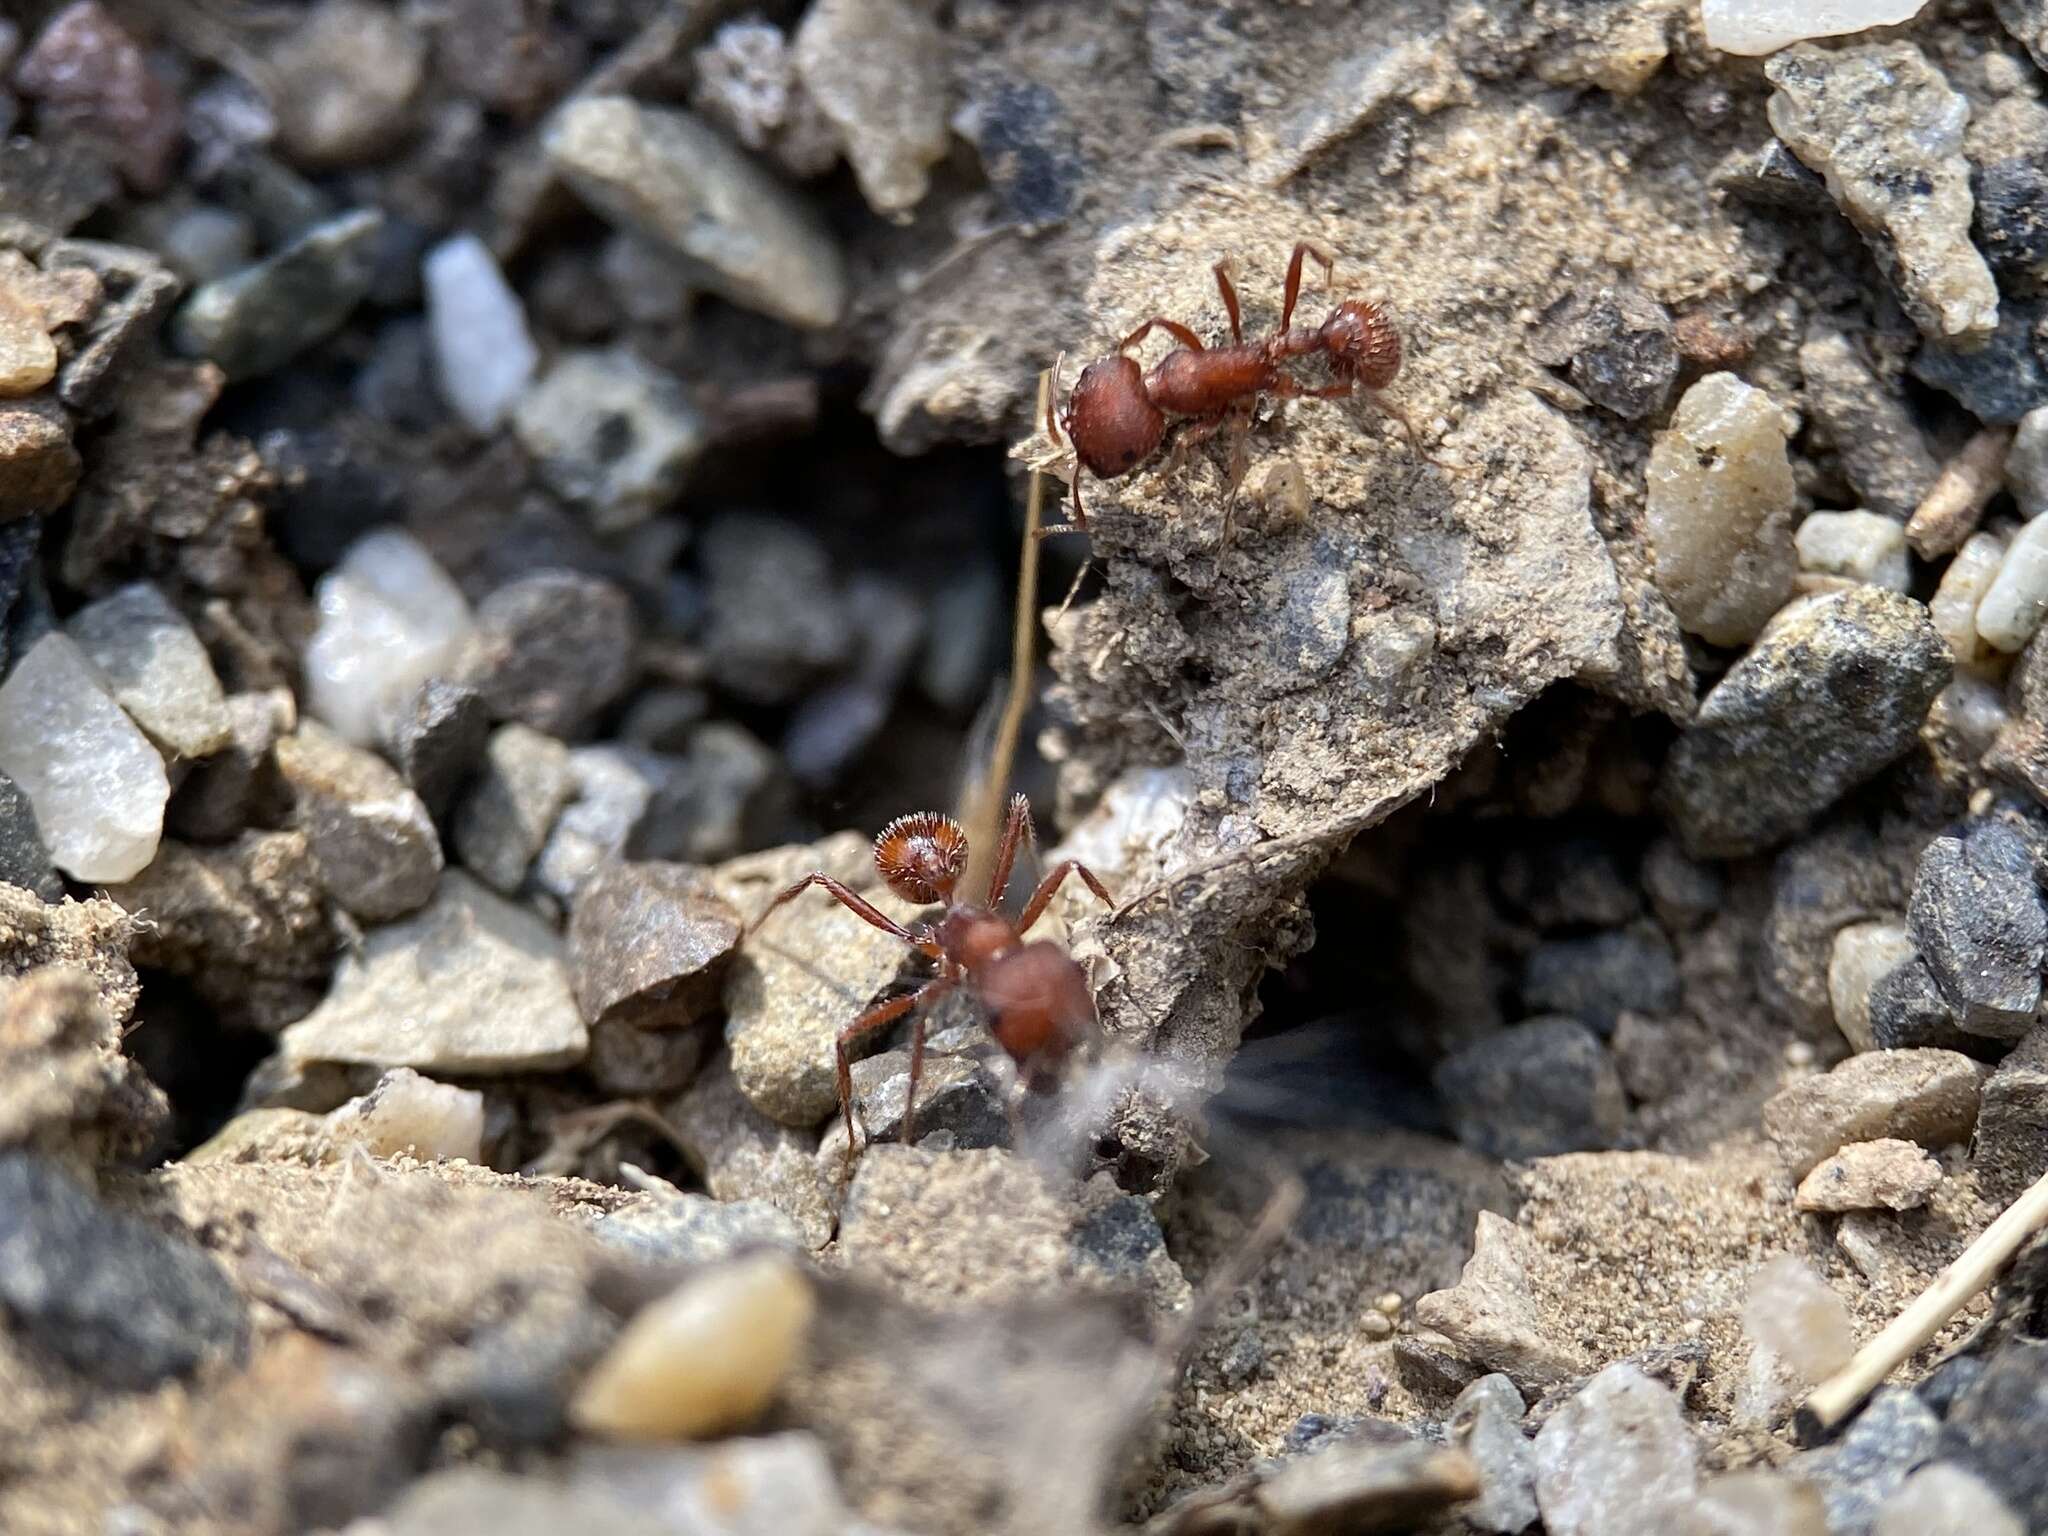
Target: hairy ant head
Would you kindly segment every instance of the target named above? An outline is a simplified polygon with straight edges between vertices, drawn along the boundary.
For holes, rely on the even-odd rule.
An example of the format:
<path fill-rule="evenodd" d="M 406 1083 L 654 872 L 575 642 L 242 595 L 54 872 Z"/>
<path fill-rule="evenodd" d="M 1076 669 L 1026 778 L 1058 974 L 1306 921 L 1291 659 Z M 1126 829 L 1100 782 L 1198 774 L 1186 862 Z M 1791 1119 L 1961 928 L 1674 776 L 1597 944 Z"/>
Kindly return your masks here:
<path fill-rule="evenodd" d="M 1353 380 L 1368 390 L 1381 390 L 1393 382 L 1402 364 L 1402 341 L 1390 318 L 1379 306 L 1368 301 L 1354 300 L 1341 303 L 1324 322 L 1319 333 L 1333 372 L 1342 379 Z"/>
<path fill-rule="evenodd" d="M 1099 478 L 1111 479 L 1129 472 L 1158 448 L 1166 432 L 1166 417 L 1147 395 L 1142 368 L 1134 358 L 1120 354 L 1095 360 L 1081 372 L 1063 412 L 1063 427 L 1082 465 Z"/>
<path fill-rule="evenodd" d="M 968 842 L 962 827 L 950 818 L 933 812 L 919 812 L 897 818 L 882 831 L 875 844 L 875 862 L 890 890 L 908 900 L 924 904 L 950 900 L 968 859 Z"/>

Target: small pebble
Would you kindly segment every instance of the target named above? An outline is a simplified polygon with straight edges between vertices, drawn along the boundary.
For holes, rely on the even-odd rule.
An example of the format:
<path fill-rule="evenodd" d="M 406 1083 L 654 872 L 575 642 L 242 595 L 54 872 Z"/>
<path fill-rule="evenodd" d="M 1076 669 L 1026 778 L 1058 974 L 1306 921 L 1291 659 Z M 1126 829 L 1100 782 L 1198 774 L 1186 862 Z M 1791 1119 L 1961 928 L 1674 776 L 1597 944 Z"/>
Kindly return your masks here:
<path fill-rule="evenodd" d="M 1934 1457 L 1941 1440 L 1941 1423 L 1916 1394 L 1902 1387 L 1880 1387 L 1835 1443 L 1791 1459 L 1784 1470 L 1819 1486 L 1826 1508 L 1828 1532 L 1857 1536 L 1871 1530 L 1878 1512 L 1915 1468 Z"/>
<path fill-rule="evenodd" d="M 802 328 L 821 329 L 837 323 L 847 303 L 848 281 L 843 257 L 835 239 L 804 203 L 706 125 L 688 114 L 644 105 L 620 96 L 583 96 L 564 105 L 543 133 L 550 162 L 585 201 L 610 222 L 664 245 L 690 261 L 694 277 L 730 301 Z"/>
<path fill-rule="evenodd" d="M 1708 46 L 1726 53 L 1747 56 L 1767 56 L 1795 42 L 1816 38 L 1837 36 L 1910 21 L 1925 4 L 1925 0 L 1702 0 L 1701 17 Z"/>
<path fill-rule="evenodd" d="M 1486 1156 L 1523 1159 L 1615 1146 L 1627 1121 L 1627 1101 L 1614 1061 L 1593 1030 L 1576 1018 L 1532 1019 L 1448 1055 L 1436 1068 L 1432 1080 L 1456 1136 Z"/>
<path fill-rule="evenodd" d="M 1698 1483 L 1698 1453 L 1676 1396 L 1626 1361 L 1603 1368 L 1550 1416 L 1533 1441 L 1536 1499 L 1549 1536 L 1641 1536 L 1664 1525 L 1674 1507 L 1691 1502 Z"/>
<path fill-rule="evenodd" d="M 637 624 L 629 597 L 615 584 L 572 570 L 539 570 L 495 589 L 477 608 L 474 629 L 454 671 L 463 682 L 478 691 L 496 719 L 517 721 L 553 737 L 571 739 L 587 733 L 598 715 L 624 692 L 634 677 Z"/>
<path fill-rule="evenodd" d="M 98 0 L 78 0 L 53 16 L 15 67 L 12 82 L 26 96 L 43 104 L 48 118 L 80 125 L 111 152 L 113 161 L 132 190 L 146 194 L 161 191 L 170 179 L 181 140 L 182 113 L 178 95 L 157 75 L 140 45 Z"/>
<path fill-rule="evenodd" d="M 623 349 L 567 353 L 520 398 L 512 417 L 515 432 L 557 494 L 589 506 L 593 526 L 601 532 L 615 532 L 636 525 L 672 501 L 709 440 L 706 422 L 688 401 L 676 379 Z"/>
<path fill-rule="evenodd" d="M 1980 599 L 1975 616 L 1976 631 L 1983 641 L 1996 650 L 2012 654 L 2024 648 L 2048 613 L 2048 519 L 2038 518 L 2023 525 L 2008 546 L 1997 571 Z"/>
<path fill-rule="evenodd" d="M 2040 407 L 2020 419 L 2004 462 L 2005 479 L 2022 517 L 2031 520 L 2048 511 L 2048 407 Z"/>
<path fill-rule="evenodd" d="M 1775 89 L 1766 106 L 1772 127 L 1806 164 L 1822 172 L 1837 203 L 1864 235 L 1909 316 L 1927 336 L 1939 340 L 1989 337 L 1999 321 L 1999 295 L 1988 267 L 1971 240 L 1971 167 L 1963 152 L 1963 131 L 1970 117 L 1969 105 L 1915 43 L 1901 41 L 1825 49 L 1803 44 L 1776 53 L 1763 68 Z"/>
<path fill-rule="evenodd" d="M 578 892 L 568 934 L 575 989 L 587 1023 L 624 1022 L 648 1030 L 669 1030 L 692 1024 L 717 1004 L 724 976 L 740 938 L 741 916 L 717 894 L 706 874 L 684 865 L 661 862 L 623 862 L 601 871 Z"/>
<path fill-rule="evenodd" d="M 1507 1376 L 1496 1374 L 1478 1378 L 1458 1394 L 1448 1422 L 1452 1443 L 1462 1444 L 1478 1468 L 1481 1494 L 1460 1516 L 1481 1531 L 1503 1536 L 1517 1536 L 1535 1523 L 1538 1514 L 1533 1487 L 1534 1463 L 1533 1446 L 1521 1428 L 1526 1409 L 1522 1396 Z"/>
<path fill-rule="evenodd" d="M 0 287 L 0 397 L 17 397 L 35 393 L 55 376 L 58 360 L 57 350 L 38 311 L 14 292 Z"/>
<path fill-rule="evenodd" d="M 1793 1176 L 1802 1178 L 1823 1160 L 1851 1142 L 1900 1137 L 1934 1149 L 1967 1141 L 1975 1124 L 1985 1068 L 1965 1055 L 1940 1049 L 1873 1050 L 1847 1059 L 1826 1073 L 1791 1082 L 1763 1106 L 1763 1127 Z"/>
<path fill-rule="evenodd" d="M 1924 1205 L 1943 1177 L 1940 1165 L 1920 1147 L 1894 1138 L 1848 1145 L 1816 1167 L 1798 1186 L 1794 1204 L 1801 1210 L 1832 1213 L 1870 1209 L 1909 1210 Z"/>
<path fill-rule="evenodd" d="M 66 413 L 46 403 L 0 407 L 0 519 L 21 518 L 50 511 L 68 501 L 80 475 L 81 460 L 72 440 Z"/>
<path fill-rule="evenodd" d="M 467 686 L 432 677 L 422 684 L 396 723 L 390 745 L 392 761 L 431 814 L 438 818 L 483 756 L 490 731 L 489 711 L 480 694 Z"/>
<path fill-rule="evenodd" d="M 386 1073 L 368 1094 L 350 1101 L 326 1116 L 321 1130 L 329 1152 L 356 1146 L 379 1158 L 406 1155 L 424 1161 L 451 1159 L 480 1163 L 484 1121 L 483 1093 L 432 1081 L 403 1066 Z"/>
<path fill-rule="evenodd" d="M 297 819 L 308 835 L 324 887 L 343 909 L 367 922 L 385 922 L 417 909 L 433 896 L 444 864 L 441 846 L 431 818 L 420 799 L 380 757 L 347 743 L 309 720 L 275 747 L 279 773 L 293 794 Z"/>
<path fill-rule="evenodd" d="M 2031 1027 L 2042 995 L 2041 969 L 2048 952 L 2048 905 L 2037 882 L 2028 841 L 2010 826 L 1996 820 L 1971 824 L 1962 834 L 1933 838 L 1921 852 L 1909 910 L 1909 927 L 1916 949 L 1946 1000 L 1957 1010 L 1959 1027 L 1973 1034 L 2016 1041 Z"/>
<path fill-rule="evenodd" d="M 508 896 L 517 891 L 574 788 L 569 751 L 562 743 L 515 721 L 501 726 L 490 737 L 476 781 L 458 808 L 453 830 L 454 846 L 463 865 L 488 885 Z"/>
<path fill-rule="evenodd" d="M 1942 469 L 1895 389 L 1886 387 L 1866 362 L 1859 347 L 1840 331 L 1815 327 L 1799 349 L 1798 358 L 1805 389 L 1805 408 L 1839 459 L 1845 476 L 1869 510 L 1900 521 L 1910 516 L 1933 487 Z"/>
<path fill-rule="evenodd" d="M 429 332 L 439 385 L 446 400 L 475 432 L 488 435 L 498 427 L 531 382 L 538 364 L 538 352 L 530 335 L 522 305 L 486 246 L 473 235 L 459 234 L 429 250 L 422 264 Z"/>
<path fill-rule="evenodd" d="M 156 856 L 170 787 L 162 757 L 107 691 L 97 671 L 68 637 L 53 630 L 30 647 L 0 686 L 0 770 L 26 795 L 53 860 L 65 874 L 84 883 L 121 882 L 137 874 Z"/>
<path fill-rule="evenodd" d="M 788 1257 L 764 1253 L 694 1277 L 635 1316 L 581 1386 L 571 1404 L 571 1419 L 585 1432 L 609 1438 L 643 1440 L 703 1438 L 745 1428 L 765 1411 L 797 1357 L 816 1305 L 809 1283 Z"/>
<path fill-rule="evenodd" d="M 1676 1536 L 1829 1536 L 1824 1503 L 1818 1491 L 1802 1480 L 1766 1471 L 1725 1473 L 1704 1483 L 1692 1508 L 1677 1514 Z"/>
<path fill-rule="evenodd" d="M 888 217 L 903 217 L 922 200 L 929 185 L 929 170 L 948 152 L 949 80 L 946 39 L 931 14 L 908 0 L 821 0 L 807 8 L 791 42 L 794 67 L 806 94 L 839 135 L 864 198 L 874 211 Z"/>
<path fill-rule="evenodd" d="M 1972 1166 L 1981 1189 L 1993 1200 L 2009 1201 L 2048 1172 L 2048 1026 L 2037 1025 L 1992 1072 L 1984 1088 L 1972 1154 Z"/>
<path fill-rule="evenodd" d="M 425 77 L 429 54 L 428 40 L 407 12 L 364 0 L 324 0 L 301 11 L 296 25 L 273 46 L 268 62 L 278 79 L 270 98 L 276 107 L 280 134 L 287 149 L 303 165 L 320 168 L 360 164 L 388 150 L 410 127 L 408 108 Z"/>
<path fill-rule="evenodd" d="M 1801 569 L 1903 592 L 1910 586 L 1911 570 L 1903 526 L 1897 520 L 1868 510 L 1833 513 L 1819 512 L 1808 515 L 1796 531 L 1795 544 Z"/>
<path fill-rule="evenodd" d="M 231 380 L 243 380 L 271 373 L 338 330 L 369 291 L 383 215 L 374 209 L 358 209 L 312 227 L 275 255 L 198 287 L 175 314 L 169 335 L 174 346 L 186 355 L 204 357 L 218 364 Z"/>
<path fill-rule="evenodd" d="M 305 652 L 306 708 L 351 743 L 366 747 L 386 738 L 419 689 L 431 676 L 446 675 L 471 630 L 470 607 L 460 589 L 411 534 L 389 526 L 364 535 L 315 588 L 320 622 Z"/>
<path fill-rule="evenodd" d="M 1934 624 L 1960 667 L 1983 669 L 1991 663 L 1994 654 L 1977 629 L 1977 611 L 2002 566 L 2006 552 L 2005 541 L 1990 532 L 1974 533 L 1959 549 L 1944 572 L 1928 610 Z"/>
<path fill-rule="evenodd" d="M 1827 980 L 1830 1003 L 1836 1026 L 1856 1052 L 1873 1049 L 1871 1026 L 1871 991 L 1880 981 L 1916 953 L 1904 924 L 1893 921 L 1851 923 L 1837 932 L 1831 950 Z"/>
<path fill-rule="evenodd" d="M 172 757 L 203 758 L 227 746 L 233 734 L 224 695 L 204 646 L 188 624 L 153 584 L 139 581 L 82 607 L 67 621 L 66 632 L 99 671 L 113 696 L 160 749 Z"/>
<path fill-rule="evenodd" d="M 1657 584 L 1687 630 L 1717 645 L 1736 645 L 1752 639 L 1790 593 L 1795 569 L 1790 520 L 1796 493 L 1786 449 L 1785 414 L 1769 396 L 1728 373 L 1710 374 L 1687 389 L 1673 414 L 1670 428 L 1655 437 L 1649 462 L 1646 515 Z"/>

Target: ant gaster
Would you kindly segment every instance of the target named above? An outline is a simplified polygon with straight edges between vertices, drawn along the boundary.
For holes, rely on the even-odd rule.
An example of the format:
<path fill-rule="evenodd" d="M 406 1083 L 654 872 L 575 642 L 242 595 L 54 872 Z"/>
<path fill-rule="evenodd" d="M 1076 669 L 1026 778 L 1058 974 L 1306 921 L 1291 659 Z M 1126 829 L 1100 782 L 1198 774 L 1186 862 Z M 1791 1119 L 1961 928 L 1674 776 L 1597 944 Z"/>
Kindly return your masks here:
<path fill-rule="evenodd" d="M 915 991 L 870 1006 L 839 1032 L 835 1042 L 837 1086 L 852 1157 L 854 1140 L 849 1049 L 854 1043 L 912 1013 L 909 1080 L 901 1140 L 913 1141 L 916 1095 L 923 1062 L 925 1018 L 920 1006 L 963 984 L 976 994 L 989 1014 L 991 1034 L 1029 1080 L 1041 1079 L 1091 1033 L 1097 1016 L 1085 971 L 1055 943 L 1024 939 L 1069 873 L 1076 875 L 1107 905 L 1112 900 L 1096 876 L 1076 860 L 1064 860 L 1047 873 L 1014 921 L 994 910 L 1010 879 L 1019 848 L 1033 837 L 1027 798 L 1020 793 L 1011 800 L 984 905 L 955 901 L 955 889 L 968 861 L 968 840 L 961 826 L 949 817 L 924 811 L 892 821 L 876 839 L 873 857 L 890 891 L 918 905 L 945 904 L 938 921 L 908 929 L 823 871 L 809 873 L 776 896 L 748 928 L 749 937 L 775 910 L 814 885 L 821 886 L 852 913 L 937 962 L 938 974 Z"/>
<path fill-rule="evenodd" d="M 1296 244 L 1288 266 L 1279 325 L 1265 339 L 1244 341 L 1238 297 L 1224 261 L 1213 269 L 1230 323 L 1232 343 L 1208 348 L 1189 327 L 1163 316 L 1153 316 L 1121 340 L 1115 353 L 1085 366 L 1056 422 L 1048 400 L 1046 428 L 1056 444 L 1064 434 L 1078 460 L 1072 484 L 1072 527 L 1086 528 L 1080 496 L 1080 470 L 1084 467 L 1100 479 L 1116 479 L 1139 468 L 1160 448 L 1172 418 L 1194 419 L 1177 444 L 1176 454 L 1216 433 L 1236 407 L 1268 392 L 1282 398 L 1335 399 L 1385 389 L 1399 373 L 1403 353 L 1401 337 L 1383 308 L 1367 300 L 1341 301 L 1318 327 L 1293 327 L 1305 258 L 1313 257 L 1333 278 L 1332 258 L 1308 240 Z M 1282 369 L 1284 361 L 1321 353 L 1339 382 L 1323 387 L 1305 386 Z M 1127 352 L 1157 328 L 1179 343 L 1147 373 Z M 1413 442 L 1416 435 L 1406 418 L 1383 402 L 1375 402 L 1401 423 Z"/>

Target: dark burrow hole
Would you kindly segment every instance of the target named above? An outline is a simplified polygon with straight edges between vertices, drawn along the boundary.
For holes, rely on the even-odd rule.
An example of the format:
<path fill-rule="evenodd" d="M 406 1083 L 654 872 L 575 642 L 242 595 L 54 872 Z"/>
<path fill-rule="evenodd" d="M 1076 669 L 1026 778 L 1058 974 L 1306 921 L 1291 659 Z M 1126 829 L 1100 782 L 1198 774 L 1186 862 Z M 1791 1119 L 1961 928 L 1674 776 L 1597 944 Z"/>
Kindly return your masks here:
<path fill-rule="evenodd" d="M 270 1054 L 275 1042 L 262 1032 L 228 1027 L 217 1009 L 200 998 L 185 978 L 163 971 L 138 967 L 142 992 L 125 1040 L 125 1048 L 170 1099 L 171 1117 L 163 1150 L 166 1160 L 180 1157 L 212 1136 L 234 1115 L 245 1081 L 260 1061 Z"/>

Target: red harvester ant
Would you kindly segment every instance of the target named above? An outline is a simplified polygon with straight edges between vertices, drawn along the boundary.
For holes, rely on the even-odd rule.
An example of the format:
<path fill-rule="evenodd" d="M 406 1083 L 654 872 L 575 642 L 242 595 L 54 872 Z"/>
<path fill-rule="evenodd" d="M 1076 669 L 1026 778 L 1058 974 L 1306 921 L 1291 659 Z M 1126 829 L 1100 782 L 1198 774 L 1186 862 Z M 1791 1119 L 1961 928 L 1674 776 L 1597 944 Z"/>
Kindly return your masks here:
<path fill-rule="evenodd" d="M 1213 268 L 1234 337 L 1229 346 L 1206 347 L 1187 325 L 1156 315 L 1121 340 L 1115 353 L 1085 366 L 1056 422 L 1048 402 L 1046 429 L 1056 444 L 1064 434 L 1078 459 L 1072 485 L 1072 528 L 1087 527 L 1080 497 L 1080 468 L 1106 481 L 1134 472 L 1159 449 L 1172 417 L 1195 419 L 1176 445 L 1176 454 L 1216 433 L 1236 407 L 1268 392 L 1283 398 L 1333 399 L 1386 389 L 1399 372 L 1403 353 L 1401 337 L 1383 308 L 1367 300 L 1339 302 L 1319 327 L 1292 328 L 1305 257 L 1313 257 L 1333 279 L 1333 258 L 1309 241 L 1300 241 L 1291 253 L 1278 327 L 1262 341 L 1243 341 L 1238 297 L 1223 261 Z M 1339 383 L 1317 388 L 1303 385 L 1282 369 L 1284 360 L 1324 353 Z M 1180 342 L 1147 373 L 1126 352 L 1157 328 Z M 1418 440 L 1411 423 L 1383 400 L 1375 402 L 1405 428 L 1412 443 Z"/>
<path fill-rule="evenodd" d="M 1076 860 L 1063 860 L 1043 878 L 1014 922 L 994 910 L 1010 879 L 1019 847 L 1033 836 L 1028 800 L 1019 793 L 1011 801 L 984 906 L 955 901 L 953 894 L 968 859 L 968 837 L 957 821 L 926 811 L 897 818 L 875 840 L 875 864 L 891 891 L 910 902 L 946 904 L 938 922 L 908 930 L 825 872 L 811 872 L 777 895 L 748 928 L 743 943 L 777 908 L 817 884 L 854 914 L 938 962 L 938 975 L 912 993 L 882 1001 L 857 1016 L 836 1038 L 837 1089 L 848 1132 L 848 1158 L 855 1151 L 849 1046 L 961 984 L 971 985 L 988 1011 L 992 1035 L 1022 1071 L 1033 1076 L 1058 1065 L 1096 1024 L 1095 1006 L 1084 970 L 1053 942 L 1023 940 L 1068 874 L 1077 874 L 1106 905 L 1112 901 L 1099 879 Z M 925 1020 L 921 1010 L 913 1015 L 908 1090 L 901 1141 L 913 1141 L 916 1092 L 922 1068 Z"/>

